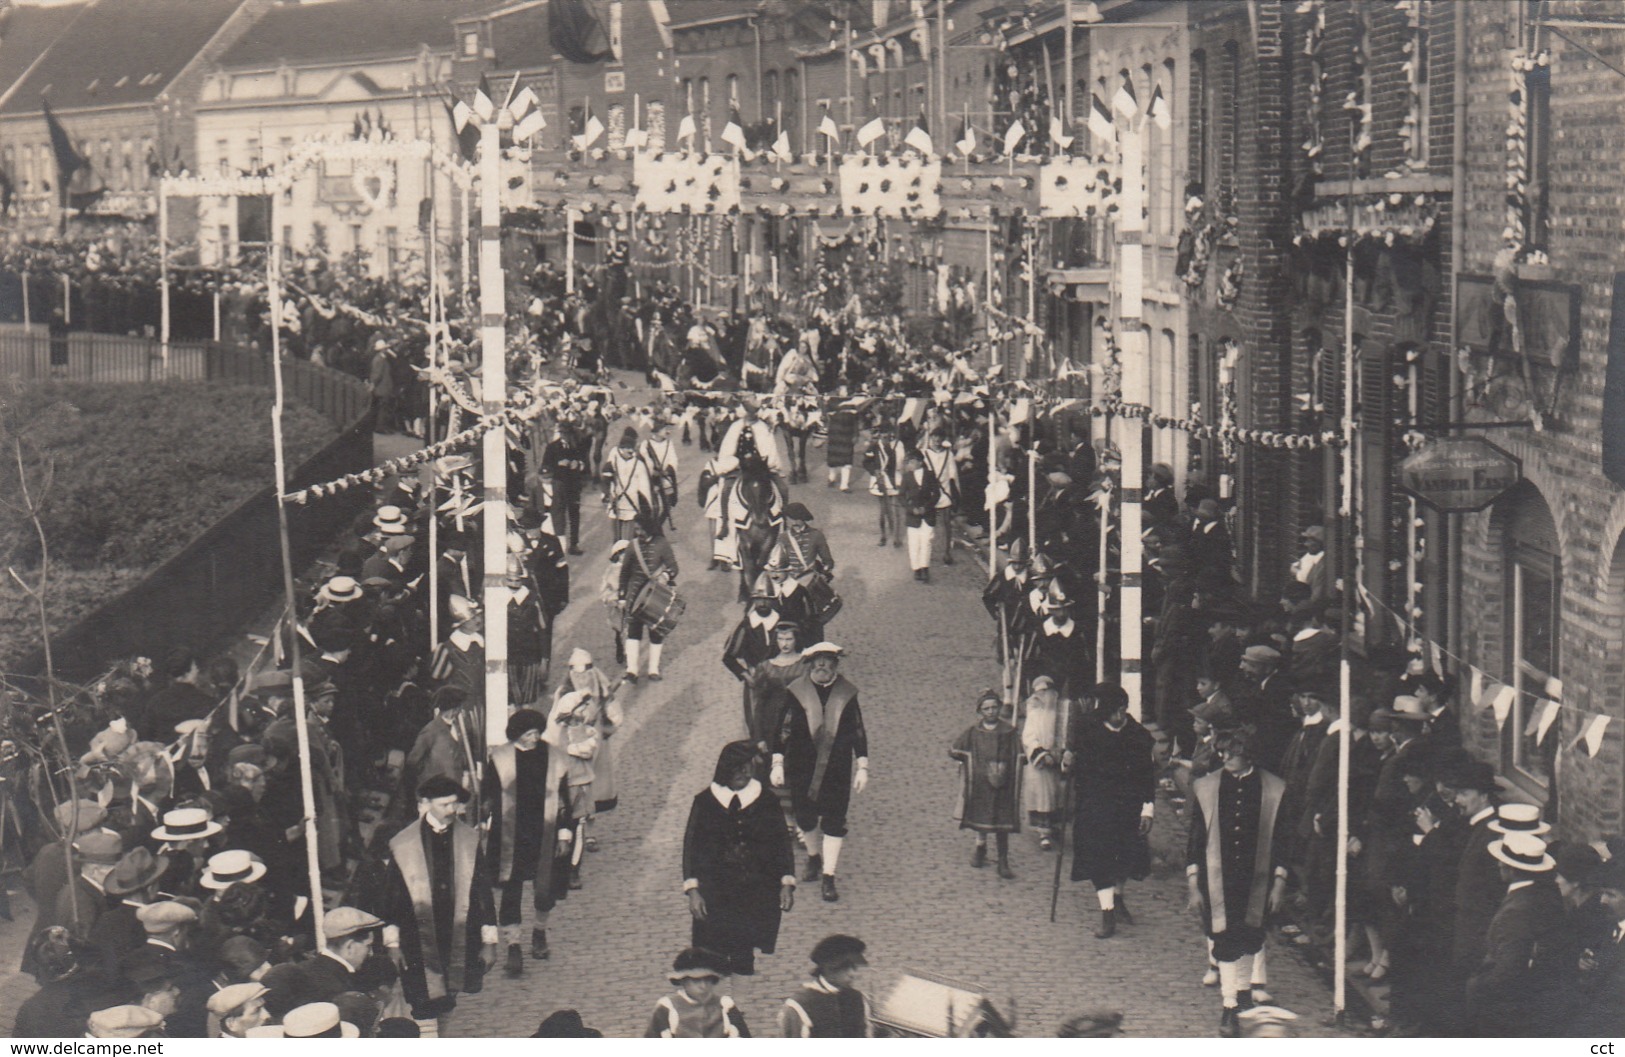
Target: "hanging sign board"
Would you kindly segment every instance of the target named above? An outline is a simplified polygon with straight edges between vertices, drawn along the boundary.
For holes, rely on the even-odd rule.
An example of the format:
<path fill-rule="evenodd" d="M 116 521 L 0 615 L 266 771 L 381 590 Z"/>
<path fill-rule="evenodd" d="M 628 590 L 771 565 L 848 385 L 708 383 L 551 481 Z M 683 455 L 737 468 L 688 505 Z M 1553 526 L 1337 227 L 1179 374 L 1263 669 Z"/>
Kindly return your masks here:
<path fill-rule="evenodd" d="M 1521 461 L 1482 437 L 1465 436 L 1438 439 L 1401 461 L 1397 468 L 1401 488 L 1441 512 L 1472 512 L 1484 509 L 1521 479 Z"/>

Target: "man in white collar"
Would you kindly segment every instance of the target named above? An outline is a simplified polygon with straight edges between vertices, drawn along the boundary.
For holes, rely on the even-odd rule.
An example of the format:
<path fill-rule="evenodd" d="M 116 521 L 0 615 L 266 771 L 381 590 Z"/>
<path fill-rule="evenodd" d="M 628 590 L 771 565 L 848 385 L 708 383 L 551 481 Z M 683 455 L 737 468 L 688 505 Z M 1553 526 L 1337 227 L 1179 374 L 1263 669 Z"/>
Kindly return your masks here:
<path fill-rule="evenodd" d="M 744 615 L 731 634 L 723 652 L 722 663 L 735 677 L 743 681 L 751 668 L 770 658 L 777 652 L 774 629 L 783 617 L 779 607 L 777 593 L 767 574 L 763 573 L 754 585 L 749 605 Z"/>
<path fill-rule="evenodd" d="M 1237 732 L 1222 746 L 1223 768 L 1196 781 L 1186 860 L 1190 910 L 1198 914 L 1213 945 L 1213 959 L 1218 963 L 1223 1007 L 1219 1030 L 1225 1037 L 1238 1037 L 1240 1004 L 1251 1004 L 1250 992 L 1242 993 L 1243 981 L 1250 982 L 1254 956 L 1262 949 L 1271 915 L 1278 909 L 1286 891 L 1287 865 L 1279 853 L 1285 843 L 1279 838 L 1288 822 L 1280 810 L 1284 784 L 1279 777 L 1255 767 L 1251 735 Z M 1270 878 L 1257 876 L 1260 869 L 1267 871 Z"/>
<path fill-rule="evenodd" d="M 449 685 L 437 688 L 431 701 L 436 715 L 422 728 L 406 758 L 404 775 L 411 784 L 419 785 L 431 778 L 443 776 L 463 787 L 472 768 L 468 724 L 464 709 L 467 699 L 466 694 L 458 687 Z"/>
<path fill-rule="evenodd" d="M 683 846 L 683 889 L 690 909 L 692 946 L 713 950 L 727 959 L 730 972 L 738 976 L 755 973 L 755 952 L 774 953 L 782 914 L 793 907 L 796 882 L 794 852 L 776 796 L 766 796 L 756 773 L 759 763 L 756 747 L 750 741 L 734 741 L 721 749 L 711 784 L 693 798 Z"/>
<path fill-rule="evenodd" d="M 1509 831 L 1488 845 L 1489 854 L 1497 861 L 1505 893 L 1487 929 L 1484 959 L 1467 980 L 1465 1018 L 1471 1034 L 1486 1037 L 1542 1037 L 1568 1034 L 1567 1026 L 1554 1015 L 1572 968 L 1560 962 L 1566 950 L 1563 900 L 1553 880 L 1555 864 L 1544 839 L 1531 831 Z"/>
<path fill-rule="evenodd" d="M 447 776 L 435 776 L 421 783 L 417 790 L 420 818 L 402 829 L 389 842 L 390 868 L 383 899 L 384 943 L 401 972 L 402 992 L 418 1022 L 433 1021 L 454 1009 L 458 994 L 481 992 L 485 973 L 495 963 L 498 932 L 492 884 L 477 831 L 457 817 L 470 796 L 467 790 Z"/>

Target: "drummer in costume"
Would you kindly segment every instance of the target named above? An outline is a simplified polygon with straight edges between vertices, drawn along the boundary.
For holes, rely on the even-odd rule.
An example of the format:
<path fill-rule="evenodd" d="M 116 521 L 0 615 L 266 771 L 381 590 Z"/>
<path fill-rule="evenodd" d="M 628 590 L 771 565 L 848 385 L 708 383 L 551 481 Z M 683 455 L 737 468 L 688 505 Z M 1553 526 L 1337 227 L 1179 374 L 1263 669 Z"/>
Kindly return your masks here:
<path fill-rule="evenodd" d="M 847 816 L 851 795 L 863 791 L 868 782 L 868 743 L 856 686 L 838 673 L 841 647 L 822 641 L 804 652 L 812 670 L 791 684 L 772 741 L 772 785 L 789 789 L 794 817 L 809 855 L 806 879 L 821 878 L 823 899 L 830 903 L 839 900 L 835 877 L 847 828 Z"/>
<path fill-rule="evenodd" d="M 666 629 L 659 622 L 668 610 L 666 602 L 675 597 L 675 583 L 679 570 L 677 559 L 670 543 L 651 521 L 640 520 L 632 524 L 630 543 L 621 560 L 619 597 L 625 608 L 626 681 L 635 684 L 639 680 L 645 637 L 648 641 L 647 676 L 652 682 L 662 679 L 660 665 Z M 646 595 L 644 590 L 652 581 L 654 587 Z M 645 610 L 638 610 L 640 598 L 644 600 Z"/>
<path fill-rule="evenodd" d="M 565 890 L 566 870 L 554 868 L 565 765 L 563 754 L 541 740 L 548 724 L 546 715 L 525 707 L 514 712 L 506 726 L 507 742 L 491 750 L 483 780 L 482 803 L 489 816 L 487 852 L 491 856 L 495 883 L 501 894 L 498 910 L 499 935 L 507 951 L 506 974 L 512 976 L 522 975 L 524 963 L 521 941 L 522 898 L 525 883 L 530 880 L 539 923 L 532 928 L 531 957 L 542 960 L 548 953 L 544 917 Z"/>
<path fill-rule="evenodd" d="M 470 794 L 452 779 L 440 776 L 425 781 L 417 790 L 420 818 L 399 831 L 389 842 L 390 867 L 381 916 L 386 922 L 384 942 L 401 973 L 402 991 L 417 1021 L 433 1021 L 454 1009 L 458 994 L 480 992 L 485 971 L 494 962 L 499 934 L 490 878 L 477 831 L 456 817 Z"/>
<path fill-rule="evenodd" d="M 640 518 L 652 520 L 656 516 L 659 501 L 656 489 L 655 476 L 648 461 L 638 450 L 638 433 L 630 425 L 624 430 L 618 447 L 611 452 L 605 462 L 602 476 L 606 487 L 605 499 L 614 528 L 616 541 L 630 537 L 633 523 Z"/>
<path fill-rule="evenodd" d="M 658 415 L 651 424 L 651 438 L 644 443 L 642 453 L 653 475 L 656 492 L 660 501 L 660 509 L 663 520 L 675 527 L 671 521 L 672 511 L 677 507 L 678 491 L 678 462 L 677 447 L 672 437 L 673 422 L 668 418 Z"/>

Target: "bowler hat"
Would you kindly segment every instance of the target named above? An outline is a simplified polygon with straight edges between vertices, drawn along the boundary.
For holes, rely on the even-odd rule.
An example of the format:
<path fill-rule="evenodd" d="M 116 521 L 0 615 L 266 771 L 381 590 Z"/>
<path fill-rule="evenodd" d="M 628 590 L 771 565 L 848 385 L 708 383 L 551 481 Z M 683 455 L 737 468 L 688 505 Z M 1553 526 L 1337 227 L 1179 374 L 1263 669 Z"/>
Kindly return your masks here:
<path fill-rule="evenodd" d="M 1475 790 L 1485 792 L 1494 792 L 1498 788 L 1495 778 L 1494 768 L 1488 763 L 1471 759 L 1464 759 L 1452 766 L 1443 770 L 1439 776 L 1439 781 L 1449 788 L 1459 790 Z"/>

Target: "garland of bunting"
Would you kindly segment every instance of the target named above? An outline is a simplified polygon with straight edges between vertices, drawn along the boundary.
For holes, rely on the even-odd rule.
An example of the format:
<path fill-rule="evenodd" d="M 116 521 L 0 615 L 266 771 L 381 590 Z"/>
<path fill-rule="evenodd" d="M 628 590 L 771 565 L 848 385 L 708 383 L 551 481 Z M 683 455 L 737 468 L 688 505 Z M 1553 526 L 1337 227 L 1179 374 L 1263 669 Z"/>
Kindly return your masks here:
<path fill-rule="evenodd" d="M 1148 406 L 1125 403 L 1118 399 L 1110 399 L 1104 403 L 1090 407 L 1090 415 L 1099 418 L 1113 417 L 1143 421 L 1157 428 L 1178 430 L 1205 439 L 1215 439 L 1267 448 L 1293 450 L 1311 450 L 1342 447 L 1342 437 L 1335 430 L 1312 434 L 1295 434 L 1206 424 L 1195 418 L 1177 419 L 1154 413 Z"/>

